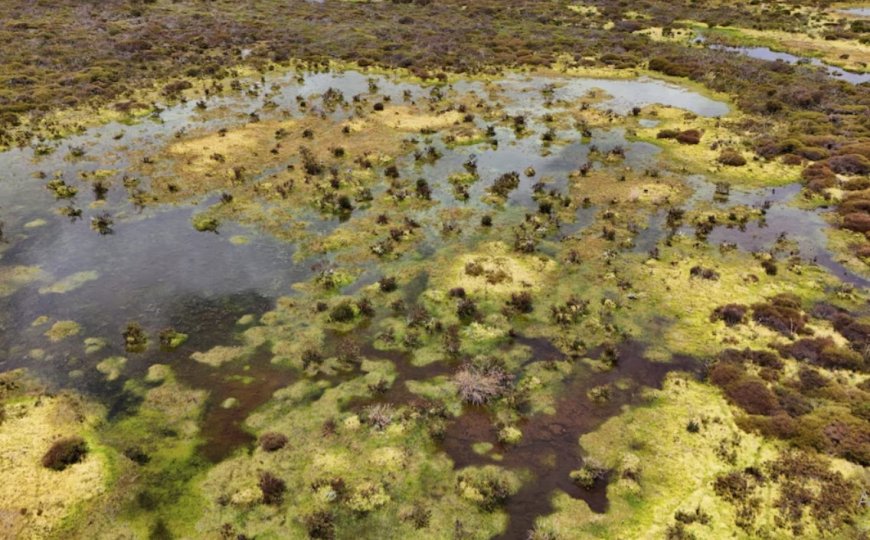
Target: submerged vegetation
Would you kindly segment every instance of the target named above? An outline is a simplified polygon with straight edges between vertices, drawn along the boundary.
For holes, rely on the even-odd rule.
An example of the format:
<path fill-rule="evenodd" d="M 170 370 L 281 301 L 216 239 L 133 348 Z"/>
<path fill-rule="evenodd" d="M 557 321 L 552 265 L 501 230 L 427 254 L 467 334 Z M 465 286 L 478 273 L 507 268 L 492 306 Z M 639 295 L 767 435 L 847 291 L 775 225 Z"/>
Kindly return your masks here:
<path fill-rule="evenodd" d="M 867 308 L 870 213 L 870 95 L 868 85 L 832 76 L 824 66 L 744 57 L 727 47 L 761 45 L 867 73 L 869 26 L 825 2 L 472 2 L 217 2 L 112 0 L 97 8 L 74 2 L 9 2 L 0 37 L 30 47 L 0 47 L 0 160 L 9 176 L 0 186 L 0 536 L 35 538 L 481 538 L 540 539 L 627 538 L 862 538 L 870 526 L 866 497 L 870 459 L 870 315 Z"/>

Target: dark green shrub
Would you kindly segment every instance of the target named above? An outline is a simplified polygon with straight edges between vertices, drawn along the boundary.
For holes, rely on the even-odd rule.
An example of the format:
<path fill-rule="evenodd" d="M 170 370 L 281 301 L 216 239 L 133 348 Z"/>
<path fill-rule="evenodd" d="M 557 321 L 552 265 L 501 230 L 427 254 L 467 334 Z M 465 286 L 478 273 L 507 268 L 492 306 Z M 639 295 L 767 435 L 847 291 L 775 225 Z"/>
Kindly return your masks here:
<path fill-rule="evenodd" d="M 353 304 L 349 301 L 343 301 L 333 307 L 330 312 L 330 319 L 335 322 L 348 322 L 353 320 L 356 316 L 356 312 L 354 309 Z"/>

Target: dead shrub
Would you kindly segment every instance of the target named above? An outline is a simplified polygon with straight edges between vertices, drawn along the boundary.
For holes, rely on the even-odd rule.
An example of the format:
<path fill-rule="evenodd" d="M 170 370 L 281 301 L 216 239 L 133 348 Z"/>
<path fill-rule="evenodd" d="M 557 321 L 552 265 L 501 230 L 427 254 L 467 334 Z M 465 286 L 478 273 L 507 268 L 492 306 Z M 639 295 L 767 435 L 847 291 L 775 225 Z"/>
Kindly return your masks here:
<path fill-rule="evenodd" d="M 500 366 L 492 364 L 481 366 L 466 364 L 454 375 L 453 380 L 461 399 L 469 404 L 481 405 L 491 401 L 503 395 L 509 385 L 510 377 Z"/>

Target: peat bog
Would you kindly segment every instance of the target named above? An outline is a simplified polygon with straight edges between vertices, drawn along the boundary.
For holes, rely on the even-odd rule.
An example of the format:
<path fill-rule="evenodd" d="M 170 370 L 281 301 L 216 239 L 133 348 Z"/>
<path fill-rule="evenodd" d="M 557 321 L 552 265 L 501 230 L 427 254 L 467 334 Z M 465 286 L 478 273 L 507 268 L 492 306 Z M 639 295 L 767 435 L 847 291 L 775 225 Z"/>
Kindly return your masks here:
<path fill-rule="evenodd" d="M 870 457 L 870 315 L 867 304 L 870 209 L 870 50 L 865 5 L 802 2 L 473 2 L 276 2 L 110 1 L 98 8 L 70 0 L 52 3 L 7 1 L 0 39 L 29 47 L 0 47 L 0 497 L 0 538 L 426 538 L 548 540 L 594 538 L 864 538 L 870 525 L 866 503 Z"/>

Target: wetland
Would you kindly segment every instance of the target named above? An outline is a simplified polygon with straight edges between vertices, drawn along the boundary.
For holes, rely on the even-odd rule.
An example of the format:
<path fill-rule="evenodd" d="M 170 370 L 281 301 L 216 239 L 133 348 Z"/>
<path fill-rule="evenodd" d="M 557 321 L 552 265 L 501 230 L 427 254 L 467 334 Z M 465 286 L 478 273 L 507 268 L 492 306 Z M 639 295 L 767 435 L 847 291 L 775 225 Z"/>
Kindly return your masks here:
<path fill-rule="evenodd" d="M 864 538 L 870 521 L 863 495 L 870 487 L 870 313 L 867 308 L 870 152 L 867 31 L 860 9 L 792 3 L 687 4 L 680 14 L 658 1 L 626 9 L 613 2 L 458 5 L 451 2 L 254 2 L 250 4 L 152 1 L 108 2 L 102 15 L 72 0 L 51 8 L 12 1 L 0 38 L 29 40 L 30 53 L 0 52 L 5 85 L 0 99 L 0 538 L 403 538 L 549 540 L 596 538 Z M 90 35 L 94 54 L 73 61 L 66 55 Z M 46 32 L 58 20 L 72 24 L 65 40 Z M 382 49 L 361 45 L 361 32 L 388 40 Z M 851 46 L 849 58 L 830 56 Z"/>

